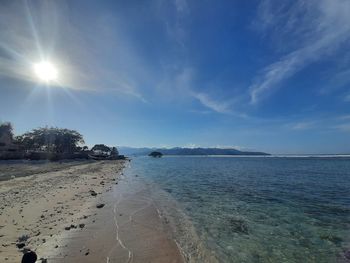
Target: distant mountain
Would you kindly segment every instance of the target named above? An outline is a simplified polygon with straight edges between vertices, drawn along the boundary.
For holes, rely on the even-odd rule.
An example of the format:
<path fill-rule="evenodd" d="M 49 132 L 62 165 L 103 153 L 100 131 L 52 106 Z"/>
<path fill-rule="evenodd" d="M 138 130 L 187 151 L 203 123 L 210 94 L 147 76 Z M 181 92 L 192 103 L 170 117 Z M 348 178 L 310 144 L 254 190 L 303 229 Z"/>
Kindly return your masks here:
<path fill-rule="evenodd" d="M 118 147 L 119 153 L 125 155 L 132 155 L 136 156 L 147 155 L 153 151 L 158 151 L 165 155 L 271 155 L 263 152 L 241 151 L 236 149 L 230 148 L 229 149 L 223 148 L 183 148 L 179 147 L 171 148 L 151 148 L 143 147 L 145 148 L 122 147 Z"/>

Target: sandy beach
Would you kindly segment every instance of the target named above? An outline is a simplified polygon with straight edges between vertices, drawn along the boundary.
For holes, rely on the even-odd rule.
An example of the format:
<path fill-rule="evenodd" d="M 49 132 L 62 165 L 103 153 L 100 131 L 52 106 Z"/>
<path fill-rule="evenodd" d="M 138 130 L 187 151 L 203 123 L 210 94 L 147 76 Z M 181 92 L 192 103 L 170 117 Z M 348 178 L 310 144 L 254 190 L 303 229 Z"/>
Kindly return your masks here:
<path fill-rule="evenodd" d="M 180 262 L 184 261 L 179 249 L 169 233 L 166 220 L 146 192 L 135 190 L 123 175 L 123 171 L 128 161 L 108 161 L 94 162 L 64 163 L 65 164 L 53 163 L 39 164 L 30 162 L 22 163 L 0 164 L 0 174 L 2 178 L 9 178 L 15 174 L 17 178 L 0 181 L 0 236 L 1 240 L 0 255 L 0 262 L 20 262 L 23 251 L 30 249 L 38 253 L 39 262 L 82 262 Z"/>

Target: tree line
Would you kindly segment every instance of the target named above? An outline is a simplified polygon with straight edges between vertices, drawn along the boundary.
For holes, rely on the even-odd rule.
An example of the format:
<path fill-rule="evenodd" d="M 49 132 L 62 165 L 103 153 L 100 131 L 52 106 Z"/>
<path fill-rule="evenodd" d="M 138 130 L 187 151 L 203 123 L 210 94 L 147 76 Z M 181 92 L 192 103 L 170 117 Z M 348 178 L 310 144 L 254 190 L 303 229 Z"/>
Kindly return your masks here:
<path fill-rule="evenodd" d="M 75 130 L 55 127 L 44 127 L 33 129 L 21 135 L 14 136 L 12 124 L 8 122 L 0 124 L 0 138 L 10 138 L 11 143 L 18 146 L 20 150 L 28 152 L 32 151 L 37 152 L 45 152 L 59 154 L 70 154 L 80 152 L 86 152 L 90 150 L 86 145 L 82 134 Z M 117 147 L 109 147 L 103 144 L 97 144 L 91 148 L 90 152 L 94 152 L 103 155 L 118 155 Z"/>

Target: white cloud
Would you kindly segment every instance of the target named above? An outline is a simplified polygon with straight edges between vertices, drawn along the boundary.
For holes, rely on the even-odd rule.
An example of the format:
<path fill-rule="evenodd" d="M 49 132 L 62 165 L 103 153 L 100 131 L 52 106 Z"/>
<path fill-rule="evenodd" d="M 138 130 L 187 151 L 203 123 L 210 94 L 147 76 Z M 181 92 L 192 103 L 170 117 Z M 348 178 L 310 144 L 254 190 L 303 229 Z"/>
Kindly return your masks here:
<path fill-rule="evenodd" d="M 311 129 L 315 127 L 315 122 L 313 121 L 307 121 L 303 122 L 299 122 L 291 125 L 290 127 L 294 130 L 306 130 Z"/>
<path fill-rule="evenodd" d="M 208 108 L 216 112 L 221 113 L 231 113 L 230 107 L 230 103 L 229 103 L 225 101 L 217 101 L 208 96 L 207 94 L 203 93 L 194 93 L 193 91 L 192 96 L 195 98 L 203 105 Z"/>
<path fill-rule="evenodd" d="M 284 45 L 292 50 L 281 57 L 275 62 L 265 67 L 249 87 L 251 103 L 256 103 L 280 86 L 284 80 L 291 77 L 306 66 L 331 54 L 339 48 L 341 44 L 350 39 L 350 25 L 349 21 L 350 5 L 350 1 L 344 0 L 324 0 L 296 1 L 291 5 L 282 4 L 278 7 L 274 6 L 277 2 L 273 2 L 269 0 L 265 0 L 261 6 L 260 15 L 261 29 L 272 32 L 280 36 L 280 40 L 278 49 L 285 50 L 279 46 Z"/>
<path fill-rule="evenodd" d="M 196 148 L 200 148 L 202 146 L 193 143 L 189 143 L 184 146 L 182 147 L 184 148 L 188 148 L 192 149 Z"/>

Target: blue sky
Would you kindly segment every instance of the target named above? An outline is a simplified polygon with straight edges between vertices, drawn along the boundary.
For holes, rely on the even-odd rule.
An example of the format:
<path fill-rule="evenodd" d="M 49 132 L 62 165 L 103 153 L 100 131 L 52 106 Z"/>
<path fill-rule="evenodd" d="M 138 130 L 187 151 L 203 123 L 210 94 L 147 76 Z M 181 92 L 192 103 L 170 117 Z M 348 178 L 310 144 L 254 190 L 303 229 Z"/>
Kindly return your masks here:
<path fill-rule="evenodd" d="M 346 0 L 275 1 L 193 1 L 187 0 L 161 1 L 2 1 L 0 11 L 0 121 L 12 121 L 18 134 L 35 127 L 49 125 L 76 129 L 84 135 L 87 144 L 103 143 L 111 145 L 146 146 L 232 147 L 278 153 L 350 153 L 350 2 Z M 48 84 L 39 81 L 33 72 L 33 65 L 43 60 L 50 61 L 58 70 L 57 80 Z"/>

